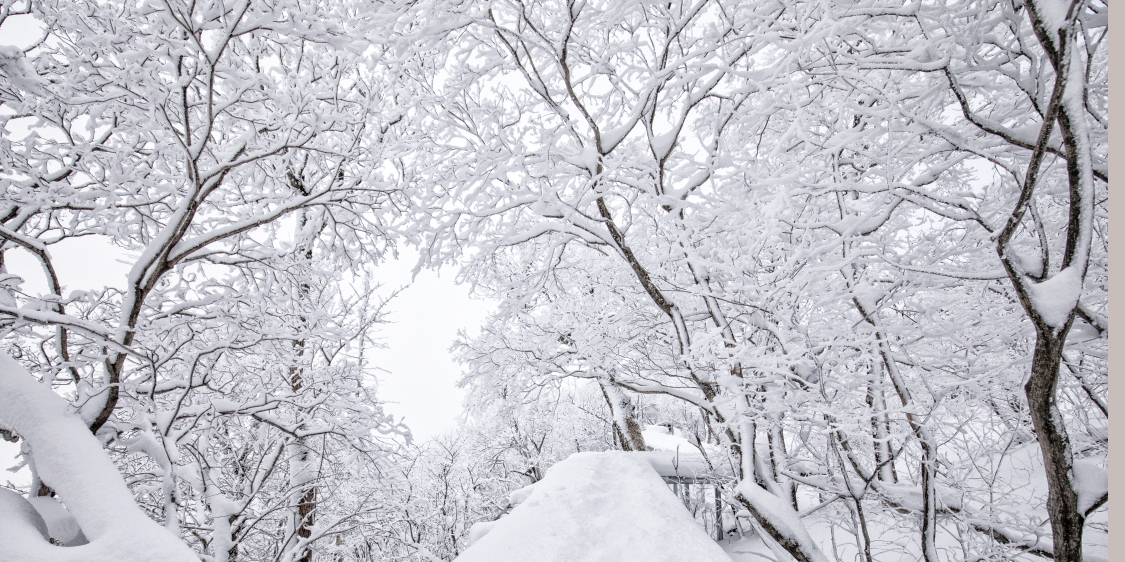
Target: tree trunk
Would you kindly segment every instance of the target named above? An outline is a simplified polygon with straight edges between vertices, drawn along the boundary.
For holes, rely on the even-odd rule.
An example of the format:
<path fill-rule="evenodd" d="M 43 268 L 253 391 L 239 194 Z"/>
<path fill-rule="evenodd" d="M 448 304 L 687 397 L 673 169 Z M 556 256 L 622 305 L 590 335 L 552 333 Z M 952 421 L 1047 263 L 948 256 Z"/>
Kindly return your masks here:
<path fill-rule="evenodd" d="M 611 411 L 614 431 L 620 440 L 622 449 L 626 451 L 645 451 L 646 447 L 640 426 L 636 419 L 635 409 L 631 398 L 610 378 L 604 379 L 599 379 L 599 384 Z"/>
<path fill-rule="evenodd" d="M 1047 508 L 1051 523 L 1054 548 L 1054 560 L 1061 562 L 1080 562 L 1082 558 L 1082 539 L 1085 517 L 1078 509 L 1078 498 L 1071 479 L 1073 459 L 1068 437 L 1062 424 L 1056 401 L 1056 390 L 1061 357 L 1068 328 L 1056 336 L 1048 325 L 1041 331 L 1037 325 L 1037 336 L 1030 377 L 1024 388 L 1033 424 L 1042 453 L 1049 490 Z"/>
<path fill-rule="evenodd" d="M 314 522 L 317 499 L 317 490 L 313 480 L 311 464 L 313 453 L 303 437 L 297 437 L 288 445 L 289 483 L 293 492 L 297 497 L 293 507 L 293 524 L 296 541 L 311 538 L 311 529 Z M 301 368 L 295 365 L 290 368 L 291 386 L 294 393 L 300 391 L 304 384 Z M 305 547 L 293 558 L 297 562 L 312 562 L 312 548 Z M 299 360 L 304 354 L 304 340 L 299 340 L 293 344 Z M 304 413 L 298 410 L 298 417 Z"/>
<path fill-rule="evenodd" d="M 779 467 L 786 466 L 788 458 L 782 425 L 783 416 L 779 414 L 774 416 L 770 430 L 767 434 L 769 446 L 769 464 L 771 476 L 790 503 L 794 510 L 798 510 L 797 489 L 795 482 L 790 479 L 781 477 L 779 473 Z"/>
<path fill-rule="evenodd" d="M 312 462 L 313 452 L 306 442 L 306 437 L 295 437 L 289 448 L 289 483 L 293 493 L 297 496 L 293 509 L 295 540 L 306 540 L 311 538 L 317 504 L 317 490 L 314 480 Z M 293 341 L 294 362 L 289 371 L 291 388 L 295 395 L 306 385 L 304 360 L 307 342 L 303 339 L 297 339 Z M 298 243 L 297 253 L 307 267 L 311 267 L 314 256 L 311 237 L 302 241 L 302 236 L 307 234 L 306 230 L 309 219 L 308 210 L 301 212 L 298 222 L 296 236 Z M 295 562 L 312 562 L 313 550 L 305 545 L 294 557 Z M 300 303 L 306 303 L 311 293 L 311 288 L 308 282 L 302 281 L 297 289 Z M 289 177 L 291 185 L 294 189 L 305 195 L 309 193 L 303 182 L 290 172 Z M 308 319 L 301 313 L 298 328 L 300 333 L 308 333 Z M 302 407 L 296 413 L 298 419 L 306 413 Z M 302 423 L 299 419 L 297 427 L 301 427 Z"/>
<path fill-rule="evenodd" d="M 1077 493 L 1074 489 L 1071 448 L 1056 400 L 1058 376 L 1066 339 L 1080 303 L 1074 302 L 1064 321 L 1049 321 L 1030 296 L 1031 284 L 1049 281 L 1032 279 L 1015 260 L 1010 244 L 1032 202 L 1040 169 L 1056 121 L 1065 151 L 1070 212 L 1067 223 L 1066 240 L 1058 275 L 1069 267 L 1077 271 L 1079 284 L 1083 282 L 1087 272 L 1094 218 L 1094 181 L 1089 135 L 1084 104 L 1085 84 L 1083 62 L 1077 21 L 1085 6 L 1084 2 L 1073 0 L 1063 21 L 1046 20 L 1038 12 L 1039 6 L 1034 2 L 1027 3 L 1027 13 L 1037 38 L 1046 51 L 1056 75 L 1053 91 L 1028 167 L 1018 202 L 997 238 L 997 252 L 1021 303 L 1036 329 L 1036 341 L 1030 376 L 1025 386 L 1030 415 L 1042 453 L 1049 492 L 1047 506 L 1051 524 L 1055 560 L 1061 562 L 1082 562 L 1081 541 L 1085 517 L 1078 509 Z"/>
<path fill-rule="evenodd" d="M 877 477 L 884 483 L 898 483 L 897 474 L 894 466 L 892 449 L 890 439 L 890 429 L 889 420 L 886 414 L 886 404 L 882 386 L 883 379 L 881 364 L 875 363 L 871 370 L 872 375 L 867 390 L 866 401 L 871 410 L 871 420 L 874 455 Z"/>

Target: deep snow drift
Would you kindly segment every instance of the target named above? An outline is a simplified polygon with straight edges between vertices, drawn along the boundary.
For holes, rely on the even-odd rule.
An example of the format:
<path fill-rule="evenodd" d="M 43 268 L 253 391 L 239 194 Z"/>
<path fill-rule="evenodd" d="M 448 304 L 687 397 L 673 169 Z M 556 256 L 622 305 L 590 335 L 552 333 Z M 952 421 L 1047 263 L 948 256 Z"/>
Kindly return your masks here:
<path fill-rule="evenodd" d="M 533 486 L 512 496 L 518 504 L 510 514 L 493 523 L 478 524 L 473 531 L 475 541 L 455 562 L 521 562 L 525 561 L 646 562 L 662 561 L 731 562 L 730 558 L 697 524 L 653 468 L 643 457 L 623 452 L 575 453 L 551 468 L 544 479 Z"/>

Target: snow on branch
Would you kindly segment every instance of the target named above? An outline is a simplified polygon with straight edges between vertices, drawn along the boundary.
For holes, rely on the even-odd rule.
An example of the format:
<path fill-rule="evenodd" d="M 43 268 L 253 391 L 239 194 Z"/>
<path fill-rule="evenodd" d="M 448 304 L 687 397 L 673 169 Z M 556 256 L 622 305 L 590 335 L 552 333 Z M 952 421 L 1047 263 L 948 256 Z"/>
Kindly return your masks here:
<path fill-rule="evenodd" d="M 799 562 L 828 562 L 828 558 L 822 553 L 807 531 L 798 514 L 788 503 L 762 488 L 752 481 L 743 481 L 736 489 L 735 497 L 750 513 L 767 534 L 795 558 Z"/>
<path fill-rule="evenodd" d="M 67 403 L 47 386 L 37 381 L 15 360 L 0 353 L 0 426 L 21 436 L 29 446 L 36 470 L 42 481 L 52 487 L 74 516 L 90 543 L 82 546 L 62 547 L 52 545 L 44 535 L 42 520 L 36 521 L 35 511 L 26 500 L 10 492 L 0 493 L 0 522 L 6 532 L 0 534 L 0 558 L 11 561 L 64 562 L 114 562 L 127 560 L 133 562 L 194 562 L 199 559 L 180 539 L 152 520 L 134 502 L 132 494 L 101 444 L 77 415 L 69 411 Z"/>

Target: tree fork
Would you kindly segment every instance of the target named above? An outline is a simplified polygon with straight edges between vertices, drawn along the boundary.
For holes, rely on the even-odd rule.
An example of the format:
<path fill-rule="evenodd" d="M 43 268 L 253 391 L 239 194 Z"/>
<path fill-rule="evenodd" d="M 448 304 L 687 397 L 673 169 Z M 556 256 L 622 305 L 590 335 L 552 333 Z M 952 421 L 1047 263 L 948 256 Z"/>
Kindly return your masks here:
<path fill-rule="evenodd" d="M 1047 53 L 1056 75 L 1051 100 L 1030 161 L 1019 199 L 997 241 L 997 252 L 1021 303 L 1036 329 L 1036 340 L 1030 375 L 1024 387 L 1030 414 L 1042 455 L 1048 484 L 1047 508 L 1051 524 L 1055 560 L 1062 562 L 1081 562 L 1085 515 L 1078 510 L 1078 500 L 1073 481 L 1072 452 L 1057 404 L 1056 392 L 1065 341 L 1080 306 L 1076 302 L 1060 328 L 1050 325 L 1031 301 L 1025 273 L 1009 253 L 1009 245 L 1033 196 L 1039 170 L 1053 125 L 1058 124 L 1065 152 L 1069 195 L 1069 214 L 1061 268 L 1078 267 L 1082 281 L 1086 275 L 1090 250 L 1089 238 L 1093 217 L 1092 193 L 1084 193 L 1093 184 L 1093 173 L 1089 154 L 1080 150 L 1080 137 L 1086 137 L 1084 108 L 1075 106 L 1066 93 L 1067 88 L 1085 88 L 1081 71 L 1073 73 L 1078 83 L 1072 81 L 1072 50 L 1077 44 L 1077 19 L 1086 3 L 1080 0 L 1072 0 L 1064 23 L 1056 30 L 1047 27 L 1034 2 L 1027 3 L 1028 17 L 1037 38 Z"/>

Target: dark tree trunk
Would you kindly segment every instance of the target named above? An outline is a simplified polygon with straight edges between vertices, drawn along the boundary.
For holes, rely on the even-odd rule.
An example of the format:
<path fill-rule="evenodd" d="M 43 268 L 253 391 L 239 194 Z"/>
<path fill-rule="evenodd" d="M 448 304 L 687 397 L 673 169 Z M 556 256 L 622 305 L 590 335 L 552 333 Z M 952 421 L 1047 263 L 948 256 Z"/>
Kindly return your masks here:
<path fill-rule="evenodd" d="M 1056 401 L 1056 391 L 1063 347 L 1070 323 L 1058 336 L 1050 326 L 1039 329 L 1033 357 L 1031 375 L 1024 388 L 1033 424 L 1042 453 L 1049 490 L 1047 507 L 1051 522 L 1054 551 L 1055 561 L 1078 562 L 1082 560 L 1082 539 L 1085 517 L 1078 509 L 1078 498 L 1071 481 L 1072 469 L 1072 457 L 1069 439 L 1062 424 Z"/>
<path fill-rule="evenodd" d="M 1053 91 L 1028 167 L 1019 199 L 997 239 L 997 252 L 1021 303 L 1037 330 L 1030 377 L 1024 387 L 1030 415 L 1043 458 L 1049 491 L 1047 507 L 1051 523 L 1055 560 L 1061 562 L 1082 562 L 1081 542 L 1085 517 L 1078 509 L 1078 500 L 1073 481 L 1072 453 L 1064 424 L 1056 402 L 1057 382 L 1066 339 L 1078 308 L 1077 301 L 1060 327 L 1046 319 L 1030 297 L 1031 284 L 1043 282 L 1034 278 L 1013 260 L 1010 245 L 1033 199 L 1039 172 L 1056 122 L 1065 151 L 1070 210 L 1060 270 L 1077 268 L 1079 283 L 1086 277 L 1094 212 L 1092 165 L 1087 147 L 1088 139 L 1085 110 L 1072 96 L 1063 96 L 1067 88 L 1085 88 L 1080 67 L 1072 69 L 1071 49 L 1079 49 L 1077 20 L 1086 3 L 1073 0 L 1061 27 L 1054 29 L 1041 17 L 1034 2 L 1026 3 L 1028 16 L 1038 40 L 1047 53 L 1056 75 Z M 1044 266 L 1043 277 L 1048 273 Z"/>
<path fill-rule="evenodd" d="M 316 508 L 317 500 L 317 491 L 316 487 L 309 487 L 299 500 L 297 514 L 301 525 L 297 529 L 297 536 L 301 539 L 307 539 L 311 537 L 311 527 L 314 522 L 314 512 Z M 296 562 L 311 562 L 313 553 L 311 548 L 306 548 Z"/>

